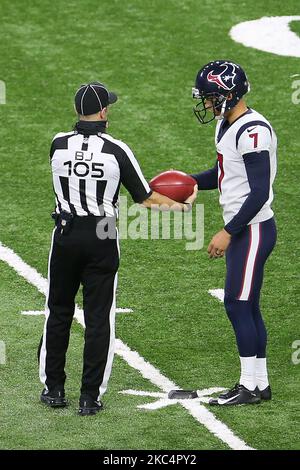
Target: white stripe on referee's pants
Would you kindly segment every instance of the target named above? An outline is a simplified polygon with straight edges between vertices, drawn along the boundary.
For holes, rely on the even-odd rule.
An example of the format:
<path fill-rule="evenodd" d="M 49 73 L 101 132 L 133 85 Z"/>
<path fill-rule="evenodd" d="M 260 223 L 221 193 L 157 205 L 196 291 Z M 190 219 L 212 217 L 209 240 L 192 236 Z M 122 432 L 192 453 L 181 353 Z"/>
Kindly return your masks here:
<path fill-rule="evenodd" d="M 114 356 L 115 350 L 115 325 L 116 303 L 116 293 L 118 277 L 118 273 L 115 274 L 113 289 L 113 296 L 112 303 L 109 316 L 110 328 L 110 341 L 109 346 L 106 366 L 104 371 L 103 380 L 99 388 L 99 392 L 98 401 L 106 391 L 108 383 L 111 373 Z M 119 236 L 118 229 L 116 226 L 116 241 L 118 252 L 119 258 L 120 260 L 120 255 Z"/>
<path fill-rule="evenodd" d="M 99 392 L 98 401 L 106 391 L 108 383 L 111 373 L 114 356 L 115 350 L 115 323 L 116 301 L 116 292 L 118 276 L 118 273 L 116 273 L 114 278 L 113 291 L 113 298 L 109 316 L 110 330 L 110 339 L 108 352 L 106 366 L 104 371 L 103 380 L 99 388 Z"/>
<path fill-rule="evenodd" d="M 49 308 L 48 304 L 50 288 L 50 265 L 53 248 L 55 227 L 52 234 L 51 244 L 48 261 L 48 286 L 45 305 L 45 320 L 43 334 L 42 344 L 40 352 L 39 363 L 39 374 L 40 380 L 44 385 L 46 389 L 47 387 L 45 383 L 46 379 L 46 334 L 47 324 L 49 316 Z"/>
<path fill-rule="evenodd" d="M 243 283 L 241 292 L 239 296 L 239 300 L 248 301 L 251 290 L 254 272 L 255 267 L 255 263 L 259 247 L 260 239 L 260 223 L 250 225 L 250 245 L 247 258 L 246 263 L 244 274 Z"/>

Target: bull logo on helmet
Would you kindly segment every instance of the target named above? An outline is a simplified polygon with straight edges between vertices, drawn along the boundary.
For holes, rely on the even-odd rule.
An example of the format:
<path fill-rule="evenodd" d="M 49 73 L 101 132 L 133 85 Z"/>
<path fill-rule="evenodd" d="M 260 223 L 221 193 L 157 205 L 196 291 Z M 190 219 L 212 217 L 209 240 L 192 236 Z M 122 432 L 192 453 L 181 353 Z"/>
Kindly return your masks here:
<path fill-rule="evenodd" d="M 235 85 L 234 79 L 236 75 L 235 69 L 235 65 L 230 63 L 225 63 L 227 64 L 221 64 L 226 67 L 225 68 L 222 72 L 218 74 L 213 74 L 214 71 L 210 71 L 207 75 L 207 80 L 212 83 L 216 83 L 217 85 L 225 90 L 229 91 L 233 89 L 234 88 L 236 84 Z"/>

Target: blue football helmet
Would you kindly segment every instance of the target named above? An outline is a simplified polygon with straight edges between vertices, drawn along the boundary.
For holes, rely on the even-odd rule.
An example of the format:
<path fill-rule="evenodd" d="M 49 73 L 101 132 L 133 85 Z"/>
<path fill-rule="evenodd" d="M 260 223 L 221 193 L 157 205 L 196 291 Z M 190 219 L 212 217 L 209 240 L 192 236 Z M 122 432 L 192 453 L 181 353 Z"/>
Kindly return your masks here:
<path fill-rule="evenodd" d="M 215 119 L 222 119 L 225 113 L 234 107 L 245 94 L 250 91 L 250 85 L 244 70 L 238 64 L 225 60 L 218 60 L 209 63 L 200 69 L 196 77 L 195 86 L 192 90 L 192 97 L 201 101 L 194 107 L 194 113 L 201 124 L 209 123 Z M 205 105 L 206 100 L 212 101 L 212 107 L 213 117 L 205 120 L 208 108 Z"/>

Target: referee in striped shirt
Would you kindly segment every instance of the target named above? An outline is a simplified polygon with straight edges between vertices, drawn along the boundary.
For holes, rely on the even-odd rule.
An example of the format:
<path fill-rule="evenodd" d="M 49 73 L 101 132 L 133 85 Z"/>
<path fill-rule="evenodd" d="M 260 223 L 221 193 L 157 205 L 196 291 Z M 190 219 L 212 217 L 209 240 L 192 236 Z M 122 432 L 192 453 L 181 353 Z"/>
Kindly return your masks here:
<path fill-rule="evenodd" d="M 85 335 L 81 391 L 79 403 L 79 414 L 84 416 L 95 414 L 103 408 L 101 397 L 106 390 L 111 371 L 114 353 L 115 327 L 115 298 L 119 260 L 118 239 L 116 225 L 116 209 L 121 183 L 127 188 L 134 201 L 150 208 L 152 204 L 165 206 L 174 211 L 188 211 L 196 197 L 197 188 L 184 204 L 176 202 L 151 190 L 131 149 L 124 143 L 107 134 L 107 124 L 108 106 L 117 101 L 117 96 L 99 82 L 93 82 L 79 87 L 75 97 L 75 107 L 79 120 L 71 132 L 57 134 L 52 141 L 50 156 L 56 204 L 54 216 L 56 224 L 52 237 L 48 268 L 49 291 L 46 302 L 46 316 L 43 334 L 39 349 L 39 365 L 40 379 L 44 387 L 40 400 L 51 407 L 63 407 L 67 405 L 64 388 L 66 378 L 65 369 L 65 361 L 75 304 L 75 298 L 81 283 L 83 287 L 83 299 L 85 326 Z M 113 223 L 114 231 L 110 230 L 107 237 L 97 236 L 97 224 L 109 219 Z"/>

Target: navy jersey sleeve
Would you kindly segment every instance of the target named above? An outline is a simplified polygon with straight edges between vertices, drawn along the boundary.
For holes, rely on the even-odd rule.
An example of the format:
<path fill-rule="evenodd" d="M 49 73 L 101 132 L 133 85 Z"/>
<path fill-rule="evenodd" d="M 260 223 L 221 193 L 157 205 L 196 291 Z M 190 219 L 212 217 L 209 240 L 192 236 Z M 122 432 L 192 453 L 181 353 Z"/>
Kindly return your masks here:
<path fill-rule="evenodd" d="M 250 192 L 239 211 L 228 224 L 224 227 L 226 231 L 232 235 L 238 234 L 254 217 L 260 210 L 269 198 L 270 184 L 270 162 L 269 151 L 265 150 L 265 151 L 248 153 L 243 155 L 243 159 L 244 161 L 250 188 Z"/>
<path fill-rule="evenodd" d="M 217 189 L 218 187 L 218 165 L 217 161 L 215 165 L 213 168 L 203 172 L 197 174 L 193 174 L 189 175 L 192 176 L 196 181 L 198 185 L 198 189 L 200 190 L 204 190 Z"/>

